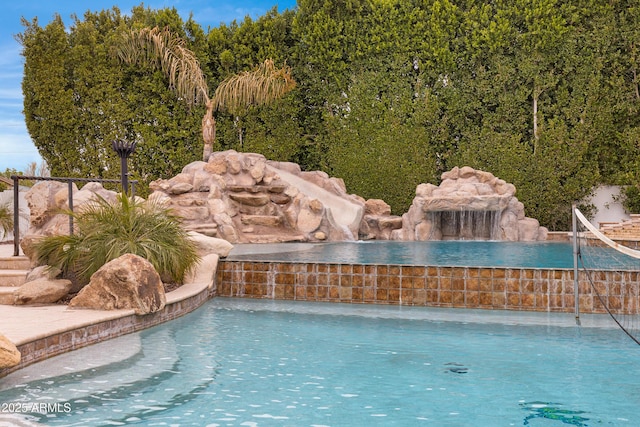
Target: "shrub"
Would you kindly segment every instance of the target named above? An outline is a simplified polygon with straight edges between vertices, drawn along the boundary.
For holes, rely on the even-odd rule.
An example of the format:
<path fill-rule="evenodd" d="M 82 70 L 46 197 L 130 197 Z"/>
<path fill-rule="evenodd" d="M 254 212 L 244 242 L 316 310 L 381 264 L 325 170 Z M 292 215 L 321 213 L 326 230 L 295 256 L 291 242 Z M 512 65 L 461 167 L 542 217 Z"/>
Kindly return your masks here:
<path fill-rule="evenodd" d="M 76 280 L 82 285 L 88 283 L 90 276 L 106 263 L 127 253 L 136 254 L 148 260 L 164 280 L 182 284 L 187 272 L 194 267 L 198 259 L 195 245 L 182 226 L 182 220 L 156 200 L 140 201 L 119 194 L 115 203 L 111 203 L 98 195 L 95 201 L 82 206 L 81 211 L 76 213 L 68 211 L 64 212 L 74 217 L 74 235 L 47 236 L 35 244 L 38 262 L 61 269 L 64 276 Z"/>
<path fill-rule="evenodd" d="M 11 204 L 6 204 L 4 205 L 0 205 L 0 229 L 2 229 L 4 235 L 8 232 L 13 232 L 13 210 Z"/>

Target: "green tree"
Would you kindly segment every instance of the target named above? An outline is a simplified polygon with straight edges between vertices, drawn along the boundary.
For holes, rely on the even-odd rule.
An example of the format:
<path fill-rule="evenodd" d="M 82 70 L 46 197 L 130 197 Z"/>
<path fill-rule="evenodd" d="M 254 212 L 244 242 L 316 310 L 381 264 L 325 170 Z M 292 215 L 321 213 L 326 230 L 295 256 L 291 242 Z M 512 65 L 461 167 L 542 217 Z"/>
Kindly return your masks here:
<path fill-rule="evenodd" d="M 182 21 L 174 8 L 155 12 L 137 6 L 130 18 L 122 16 L 118 8 L 97 13 L 86 12 L 83 21 L 76 17 L 73 25 L 67 29 L 58 15 L 44 28 L 39 25 L 37 19 L 31 22 L 22 21 L 26 30 L 19 35 L 25 60 L 23 85 L 25 119 L 31 138 L 55 176 L 72 176 L 106 178 L 117 178 L 119 174 L 119 159 L 111 148 L 111 141 L 125 139 L 138 142 L 137 154 L 130 159 L 132 178 L 143 182 L 138 191 L 143 194 L 149 181 L 160 178 L 167 178 L 178 173 L 184 165 L 196 159 L 195 149 L 198 145 L 198 133 L 199 119 L 188 113 L 169 89 L 162 74 L 144 73 L 124 67 L 111 55 L 116 35 L 128 28 L 156 22 L 170 23 L 184 32 Z"/>
<path fill-rule="evenodd" d="M 400 78 L 394 79 L 391 74 L 366 71 L 356 76 L 340 108 L 334 108 L 327 116 L 328 159 L 332 175 L 345 179 L 348 190 L 366 198 L 380 198 L 389 203 L 393 211 L 400 214 L 407 210 L 415 194 L 415 187 L 422 182 L 432 182 L 437 179 L 437 145 L 430 142 L 438 137 L 438 121 L 440 112 L 437 99 L 427 90 L 423 88 L 416 97 L 412 83 Z"/>
<path fill-rule="evenodd" d="M 150 66 L 161 70 L 168 78 L 170 88 L 175 91 L 178 97 L 184 100 L 189 107 L 202 102 L 206 105 L 206 111 L 202 121 L 202 134 L 204 142 L 203 160 L 207 161 L 212 152 L 216 131 L 216 124 L 213 114 L 213 110 L 226 109 L 235 113 L 250 105 L 263 105 L 281 97 L 296 86 L 288 67 L 276 69 L 272 60 L 268 59 L 252 71 L 231 76 L 219 84 L 213 97 L 209 97 L 207 83 L 199 61 L 195 54 L 187 48 L 184 40 L 166 28 L 162 29 L 155 27 L 126 32 L 120 43 L 116 45 L 118 57 L 125 63 L 140 66 Z"/>
<path fill-rule="evenodd" d="M 204 79 L 213 88 L 268 58 L 289 66 L 298 88 L 266 106 L 214 111 L 219 148 L 261 152 L 272 159 L 297 161 L 305 169 L 319 169 L 342 177 L 350 191 L 387 200 L 401 214 L 418 182 L 436 182 L 441 172 L 464 164 L 488 171 L 515 184 L 529 214 L 553 229 L 565 229 L 570 219 L 568 207 L 600 183 L 636 185 L 640 178 L 638 47 L 639 7 L 631 0 L 562 2 L 557 0 L 407 0 L 364 1 L 358 0 L 299 0 L 297 10 L 278 13 L 275 8 L 256 20 L 247 18 L 204 31 L 190 18 L 185 24 L 173 9 L 154 11 L 137 6 L 129 17 L 122 17 L 117 10 L 87 15 L 67 30 L 58 17 L 44 29 L 32 22 L 23 35 L 25 50 L 25 114 L 31 135 L 55 174 L 75 174 L 114 177 L 119 169 L 109 144 L 115 137 L 136 140 L 140 149 L 131 161 L 134 177 L 144 181 L 175 175 L 184 164 L 196 159 L 206 101 L 188 108 L 169 86 L 170 77 L 152 62 L 123 67 L 108 54 L 122 32 L 169 27 L 198 62 Z"/>

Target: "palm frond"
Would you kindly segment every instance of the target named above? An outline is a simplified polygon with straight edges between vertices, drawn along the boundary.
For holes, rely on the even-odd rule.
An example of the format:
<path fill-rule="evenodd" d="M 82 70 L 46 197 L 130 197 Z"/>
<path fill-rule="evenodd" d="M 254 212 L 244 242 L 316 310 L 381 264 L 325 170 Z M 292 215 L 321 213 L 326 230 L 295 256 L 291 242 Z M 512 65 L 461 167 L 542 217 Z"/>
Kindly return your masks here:
<path fill-rule="evenodd" d="M 11 232 L 14 230 L 13 215 L 13 207 L 9 204 L 0 206 L 0 229 L 4 230 L 4 232 Z"/>
<path fill-rule="evenodd" d="M 76 233 L 72 236 L 58 236 L 46 237 L 37 242 L 35 247 L 39 263 L 59 268 L 66 274 L 74 276 L 83 284 L 87 283 L 92 274 L 106 263 L 127 253 L 133 253 L 148 260 L 160 275 L 178 283 L 182 282 L 186 273 L 194 266 L 198 259 L 195 245 L 181 225 L 181 220 L 160 203 L 150 200 L 144 202 L 120 195 L 114 204 L 99 196 L 91 203 L 84 205 L 81 212 L 73 214 L 76 226 Z"/>
<path fill-rule="evenodd" d="M 214 110 L 226 110 L 232 112 L 237 112 L 252 105 L 264 105 L 280 98 L 295 87 L 296 83 L 292 76 L 290 67 L 286 65 L 279 69 L 275 67 L 273 60 L 268 59 L 255 69 L 231 76 L 219 84 L 212 99 Z"/>
<path fill-rule="evenodd" d="M 122 39 L 115 46 L 115 54 L 123 63 L 141 65 L 150 64 L 163 72 L 169 81 L 169 87 L 190 106 L 200 103 L 205 103 L 209 100 L 206 80 L 197 58 L 193 52 L 187 48 L 184 40 L 170 31 L 168 27 L 163 29 L 155 27 L 128 31 L 122 33 Z"/>

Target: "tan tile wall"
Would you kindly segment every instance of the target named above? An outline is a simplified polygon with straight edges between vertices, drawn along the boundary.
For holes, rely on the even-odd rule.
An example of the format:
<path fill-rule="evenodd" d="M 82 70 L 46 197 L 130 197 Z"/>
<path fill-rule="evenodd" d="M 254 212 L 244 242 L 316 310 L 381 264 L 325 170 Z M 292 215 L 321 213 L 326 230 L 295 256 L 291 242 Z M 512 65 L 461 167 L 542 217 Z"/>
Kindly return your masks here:
<path fill-rule="evenodd" d="M 233 297 L 266 298 L 289 300 L 376 304 L 394 304 L 423 306 L 565 312 L 574 312 L 574 292 L 573 269 L 480 268 L 472 267 L 435 267 L 392 265 L 323 264 L 257 262 L 224 260 L 219 263 L 216 276 L 218 296 Z M 596 272 L 593 276 L 594 285 L 607 297 L 608 305 L 634 311 L 637 304 L 638 272 Z M 580 312 L 604 313 L 603 307 L 592 292 L 587 276 L 580 272 Z"/>

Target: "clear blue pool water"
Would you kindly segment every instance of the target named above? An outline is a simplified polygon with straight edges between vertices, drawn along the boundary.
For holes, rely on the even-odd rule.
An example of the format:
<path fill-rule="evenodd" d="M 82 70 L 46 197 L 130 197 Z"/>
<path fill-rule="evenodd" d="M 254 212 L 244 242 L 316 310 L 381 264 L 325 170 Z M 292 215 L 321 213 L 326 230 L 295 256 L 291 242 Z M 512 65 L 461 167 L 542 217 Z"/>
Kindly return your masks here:
<path fill-rule="evenodd" d="M 300 245 L 290 244 L 266 245 L 274 249 L 267 253 L 252 253 L 232 252 L 227 258 L 231 260 L 275 261 L 286 262 L 372 264 L 392 264 L 442 266 L 501 267 L 542 268 L 573 268 L 573 250 L 571 242 L 515 242 L 493 241 L 423 241 L 417 242 L 395 241 L 354 241 Z M 637 260 L 622 256 L 610 248 L 594 247 L 584 247 L 583 250 L 597 269 L 640 269 L 640 265 Z"/>
<path fill-rule="evenodd" d="M 0 402 L 59 402 L 71 410 L 27 415 L 28 419 L 53 426 L 406 426 L 464 426 L 485 427 L 508 426 L 637 426 L 640 414 L 640 348 L 617 329 L 610 328 L 605 317 L 593 317 L 593 327 L 575 326 L 571 314 L 521 313 L 270 301 L 215 299 L 194 313 L 158 327 L 88 348 L 82 356 L 64 355 L 15 373 L 0 382 Z M 122 359 L 100 367 L 97 360 L 106 353 L 136 349 Z M 96 365 L 73 372 L 78 360 Z M 140 340 L 139 346 L 129 343 L 133 337 Z"/>

